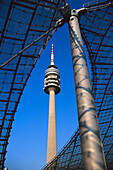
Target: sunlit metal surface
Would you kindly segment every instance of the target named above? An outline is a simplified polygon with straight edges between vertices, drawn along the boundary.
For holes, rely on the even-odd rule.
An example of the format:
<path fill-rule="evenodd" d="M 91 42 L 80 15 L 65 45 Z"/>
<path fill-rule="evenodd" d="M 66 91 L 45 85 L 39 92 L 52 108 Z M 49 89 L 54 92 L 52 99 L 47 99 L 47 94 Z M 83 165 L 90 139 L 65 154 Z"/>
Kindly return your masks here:
<path fill-rule="evenodd" d="M 97 113 L 98 114 L 100 130 L 103 143 L 105 156 L 108 169 L 109 170 L 113 169 L 113 1 L 106 1 L 102 2 L 101 0 L 101 3 L 97 2 L 96 4 L 91 4 L 91 3 L 83 5 L 88 9 L 86 13 L 80 17 L 80 26 L 83 39 L 88 51 L 91 64 L 92 74 L 92 84 L 93 92 L 95 100 Z M 42 169 L 51 169 L 52 165 L 56 162 L 57 162 L 57 167 L 53 167 L 56 169 L 83 169 L 81 154 L 80 139 L 79 133 L 78 129 L 64 148 L 63 148 L 56 158 L 54 158 L 52 162 L 51 162 L 44 168 Z"/>
<path fill-rule="evenodd" d="M 43 34 L 51 28 L 61 16 L 61 14 L 58 9 L 62 7 L 66 4 L 63 0 L 53 0 L 55 1 L 47 0 L 41 0 L 37 1 L 29 0 L 2 0 L 0 3 L 0 43 L 1 47 L 0 52 L 0 66 L 25 47 Z M 8 140 L 12 126 L 12 124 L 17 107 L 21 96 L 28 79 L 44 47 L 50 34 L 49 32 L 48 35 L 45 36 L 32 46 L 0 69 L 0 169 L 3 169 L 4 165 L 6 151 L 7 143 L 8 145 Z"/>

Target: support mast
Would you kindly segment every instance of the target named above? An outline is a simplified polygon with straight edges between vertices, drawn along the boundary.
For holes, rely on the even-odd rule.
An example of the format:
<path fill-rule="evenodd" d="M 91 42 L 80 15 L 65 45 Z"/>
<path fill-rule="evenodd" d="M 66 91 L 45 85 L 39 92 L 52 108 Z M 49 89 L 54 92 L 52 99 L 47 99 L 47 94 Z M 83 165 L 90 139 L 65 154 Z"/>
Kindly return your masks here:
<path fill-rule="evenodd" d="M 78 13 L 79 12 L 74 9 L 71 11 L 71 15 L 69 21 L 69 29 L 71 46 L 72 56 L 74 74 L 75 84 L 77 102 L 78 114 L 79 123 L 80 137 L 81 142 L 82 160 L 84 165 L 84 169 L 87 170 L 106 170 L 106 163 L 104 155 L 103 146 L 100 133 L 98 120 L 96 110 L 94 98 L 92 92 L 92 91 L 89 74 L 86 61 L 84 50 L 78 19 Z"/>

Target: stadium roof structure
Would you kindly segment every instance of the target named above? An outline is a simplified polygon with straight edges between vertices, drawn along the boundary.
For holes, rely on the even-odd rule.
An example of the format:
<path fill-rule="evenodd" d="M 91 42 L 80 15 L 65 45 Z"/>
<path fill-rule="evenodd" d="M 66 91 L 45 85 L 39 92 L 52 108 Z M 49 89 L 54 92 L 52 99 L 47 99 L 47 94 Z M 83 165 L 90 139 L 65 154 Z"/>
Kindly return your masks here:
<path fill-rule="evenodd" d="M 39 57 L 45 46 L 54 33 L 58 26 L 62 26 L 57 21 L 62 18 L 64 14 L 62 8 L 66 5 L 65 0 L 41 0 L 37 1 L 29 0 L 2 0 L 0 3 L 0 40 L 1 49 L 0 52 L 0 169 L 4 169 L 4 164 L 8 140 L 12 126 L 12 121 L 13 123 L 15 113 L 21 96 L 28 79 Z M 113 51 L 113 0 L 108 0 L 106 1 L 102 1 L 84 4 L 86 11 L 79 19 L 81 32 L 83 39 L 88 51 L 92 69 L 92 86 L 98 115 L 99 119 L 100 130 L 102 138 L 106 160 L 108 169 L 113 169 L 113 59 L 112 55 Z M 44 169 L 83 169 L 81 154 L 80 139 L 79 130 L 77 130 L 67 144 L 58 155 Z M 58 166 L 53 167 L 53 164 Z M 57 162 L 57 164 L 53 163 Z"/>
<path fill-rule="evenodd" d="M 99 123 L 101 136 L 102 138 L 105 156 L 108 170 L 112 170 L 113 168 L 113 1 L 106 1 L 99 3 L 97 0 L 97 4 L 92 3 L 84 4 L 84 6 L 87 10 L 87 12 L 79 18 L 81 33 L 82 33 L 82 37 L 87 48 L 88 54 L 89 52 L 89 58 L 91 63 L 92 75 L 92 82 L 91 80 L 95 101 L 97 114 L 98 114 Z M 83 169 L 82 158 L 81 150 L 80 141 L 79 129 L 77 129 L 65 146 L 62 149 L 57 156 L 47 165 L 42 169 L 76 169 L 78 170 Z"/>
<path fill-rule="evenodd" d="M 21 96 L 28 79 L 40 55 L 48 41 L 52 36 L 52 35 L 56 29 L 54 26 L 59 18 L 61 18 L 61 9 L 66 3 L 62 0 L 53 0 L 55 1 L 47 0 L 40 0 L 36 2 L 31 0 L 2 0 L 0 3 L 0 49 L 0 107 L 0 169 L 3 169 L 4 165 L 7 143 L 8 145 L 8 140 L 12 126 L 12 124 L 17 107 Z M 38 38 L 38 41 L 30 47 L 28 45 Z M 25 51 L 20 51 L 28 46 L 29 48 Z"/>

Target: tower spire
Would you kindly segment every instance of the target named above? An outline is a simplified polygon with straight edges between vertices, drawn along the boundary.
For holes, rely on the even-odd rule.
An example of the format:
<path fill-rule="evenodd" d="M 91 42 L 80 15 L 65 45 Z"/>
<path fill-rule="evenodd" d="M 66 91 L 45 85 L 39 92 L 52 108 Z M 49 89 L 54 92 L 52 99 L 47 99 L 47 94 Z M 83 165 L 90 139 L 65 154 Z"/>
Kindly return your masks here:
<path fill-rule="evenodd" d="M 54 65 L 54 57 L 53 48 L 53 44 L 52 42 L 52 46 L 51 57 L 51 65 Z"/>

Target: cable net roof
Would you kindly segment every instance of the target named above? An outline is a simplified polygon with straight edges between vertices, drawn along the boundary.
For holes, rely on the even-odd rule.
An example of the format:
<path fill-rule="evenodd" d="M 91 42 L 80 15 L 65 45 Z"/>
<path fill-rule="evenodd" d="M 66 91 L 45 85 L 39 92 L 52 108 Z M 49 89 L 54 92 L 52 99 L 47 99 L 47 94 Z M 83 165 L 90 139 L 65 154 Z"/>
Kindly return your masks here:
<path fill-rule="evenodd" d="M 0 66 L 25 47 L 43 34 L 55 25 L 56 21 L 61 17 L 61 13 L 55 9 L 57 8 L 62 8 L 65 4 L 63 0 L 40 0 L 36 2 L 32 0 L 2 0 L 0 3 L 0 61 Z M 3 169 L 6 151 L 6 148 L 8 143 L 8 139 L 10 135 L 12 124 L 17 107 L 24 88 L 30 75 L 33 68 L 48 40 L 50 33 L 46 35 L 36 43 L 29 48 L 7 64 L 4 67 L 0 68 L 0 169 Z"/>
<path fill-rule="evenodd" d="M 93 92 L 95 100 L 96 108 L 99 120 L 100 131 L 103 143 L 105 156 L 108 169 L 109 170 L 113 169 L 113 2 L 111 1 L 105 1 L 100 3 L 94 4 L 85 4 L 86 9 L 87 7 L 87 12 L 83 15 L 80 18 L 80 27 L 83 39 L 88 51 L 91 64 L 92 72 L 92 84 Z M 80 140 L 79 130 L 77 130 L 67 144 L 61 151 L 56 158 L 52 159 L 54 160 L 48 164 L 44 169 L 83 169 L 81 153 Z M 56 164 L 54 163 L 57 162 Z"/>

